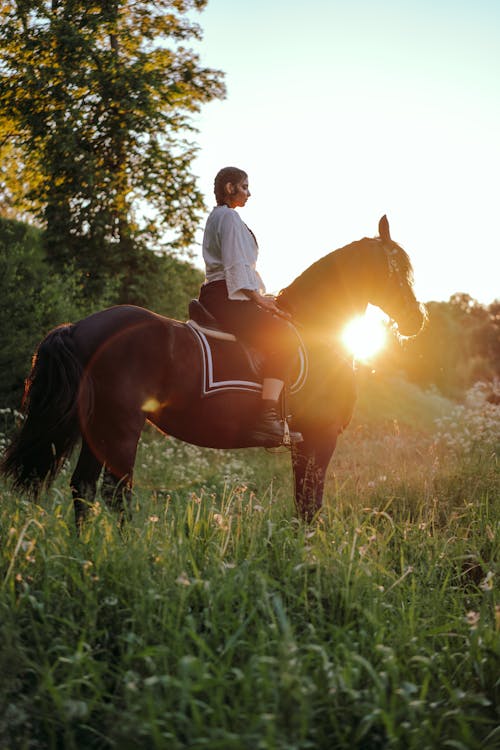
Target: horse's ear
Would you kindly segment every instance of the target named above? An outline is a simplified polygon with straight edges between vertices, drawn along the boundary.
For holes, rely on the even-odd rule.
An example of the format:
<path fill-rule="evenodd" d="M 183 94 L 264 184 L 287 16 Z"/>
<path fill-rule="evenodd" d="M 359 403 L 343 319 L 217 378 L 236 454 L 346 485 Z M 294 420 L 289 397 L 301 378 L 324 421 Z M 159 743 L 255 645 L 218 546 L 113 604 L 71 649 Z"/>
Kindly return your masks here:
<path fill-rule="evenodd" d="M 389 223 L 386 215 L 383 215 L 379 222 L 379 235 L 384 243 L 388 243 L 392 242 L 390 235 Z"/>

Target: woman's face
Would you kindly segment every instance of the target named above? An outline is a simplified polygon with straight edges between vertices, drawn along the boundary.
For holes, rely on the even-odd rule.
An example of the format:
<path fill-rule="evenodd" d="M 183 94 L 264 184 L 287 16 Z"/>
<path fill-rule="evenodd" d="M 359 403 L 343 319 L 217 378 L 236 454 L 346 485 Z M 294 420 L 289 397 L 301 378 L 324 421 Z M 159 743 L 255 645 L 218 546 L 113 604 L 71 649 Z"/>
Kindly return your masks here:
<path fill-rule="evenodd" d="M 241 207 L 245 206 L 246 203 L 251 194 L 249 190 L 249 186 L 248 177 L 246 177 L 236 184 L 227 183 L 226 186 L 227 205 L 232 208 Z"/>

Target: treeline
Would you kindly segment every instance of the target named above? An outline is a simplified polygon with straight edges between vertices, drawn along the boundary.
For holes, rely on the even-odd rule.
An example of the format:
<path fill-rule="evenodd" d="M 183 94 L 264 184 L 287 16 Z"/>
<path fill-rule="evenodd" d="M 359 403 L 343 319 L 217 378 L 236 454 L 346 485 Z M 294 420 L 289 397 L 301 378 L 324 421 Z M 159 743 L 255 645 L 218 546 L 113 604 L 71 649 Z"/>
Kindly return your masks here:
<path fill-rule="evenodd" d="M 423 331 L 416 338 L 400 341 L 393 335 L 389 348 L 381 354 L 375 366 L 379 369 L 400 373 L 409 380 L 424 388 L 435 386 L 444 395 L 459 399 L 464 391 L 477 381 L 493 381 L 500 378 L 500 299 L 488 305 L 482 305 L 466 293 L 457 293 L 447 302 L 427 302 L 428 320 Z"/>
<path fill-rule="evenodd" d="M 45 248 L 44 232 L 26 223 L 0 218 L 0 408 L 19 406 L 25 378 L 29 370 L 31 356 L 38 343 L 49 330 L 62 322 L 75 321 L 88 314 L 120 301 L 121 279 L 108 278 L 99 295 L 89 296 L 84 272 L 71 264 L 59 268 L 48 259 Z M 147 250 L 138 265 L 137 275 L 128 287 L 128 301 L 147 307 L 161 314 L 184 320 L 187 316 L 187 305 L 190 298 L 197 295 L 203 274 L 188 262 L 169 255 L 159 255 Z"/>
<path fill-rule="evenodd" d="M 75 321 L 94 311 L 121 301 L 122 280 L 108 277 L 99 294 L 89 297 L 85 274 L 77 264 L 57 267 L 47 255 L 43 231 L 23 222 L 0 218 L 0 397 L 0 407 L 16 407 L 20 404 L 24 380 L 29 369 L 32 353 L 43 336 L 54 326 L 67 321 Z M 500 300 L 485 307 L 466 294 L 455 294 L 446 302 L 427 302 L 428 321 L 422 333 L 415 338 L 401 341 L 392 335 L 389 345 L 373 364 L 379 372 L 400 375 L 424 388 L 435 387 L 444 395 L 459 399 L 466 389 L 479 380 L 490 381 L 500 377 Z M 129 302 L 147 307 L 161 314 L 182 320 L 186 319 L 188 300 L 197 295 L 204 274 L 188 262 L 169 255 L 145 251 L 138 261 L 136 277 L 131 280 L 128 289 Z"/>

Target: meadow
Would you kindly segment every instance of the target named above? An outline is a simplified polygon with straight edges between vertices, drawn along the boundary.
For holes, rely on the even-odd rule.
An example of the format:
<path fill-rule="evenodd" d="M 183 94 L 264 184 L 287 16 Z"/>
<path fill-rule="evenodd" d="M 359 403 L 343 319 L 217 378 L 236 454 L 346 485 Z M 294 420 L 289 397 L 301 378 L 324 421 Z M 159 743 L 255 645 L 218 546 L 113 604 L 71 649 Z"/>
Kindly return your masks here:
<path fill-rule="evenodd" d="M 145 431 L 137 459 L 133 521 L 121 532 L 113 515 L 98 502 L 80 539 L 76 536 L 68 487 L 69 466 L 35 506 L 1 484 L 0 527 L 0 750 L 47 748 L 133 748 L 231 750 L 375 749 L 379 748 L 479 750 L 500 749 L 500 598 L 498 594 L 500 521 L 500 406 L 487 402 L 483 386 L 475 386 L 461 405 L 397 380 L 386 379 L 360 372 L 360 396 L 353 423 L 341 438 L 328 475 L 324 507 L 317 522 L 307 526 L 295 517 L 289 456 L 286 452 L 203 450 Z"/>

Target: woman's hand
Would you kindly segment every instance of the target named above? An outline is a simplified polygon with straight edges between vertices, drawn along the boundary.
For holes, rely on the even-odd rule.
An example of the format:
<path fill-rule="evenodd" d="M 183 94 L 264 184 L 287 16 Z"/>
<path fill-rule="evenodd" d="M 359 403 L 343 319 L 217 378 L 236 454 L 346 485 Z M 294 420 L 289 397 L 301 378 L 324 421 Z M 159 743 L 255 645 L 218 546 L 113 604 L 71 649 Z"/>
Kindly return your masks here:
<path fill-rule="evenodd" d="M 277 306 L 275 299 L 272 295 L 263 295 L 256 291 L 244 290 L 246 295 L 256 303 L 256 304 L 274 314 L 289 320 L 291 317 L 288 313 Z"/>
<path fill-rule="evenodd" d="M 269 295 L 259 295 L 256 301 L 259 306 L 274 313 L 279 314 L 280 311 L 276 304 L 274 296 Z"/>

